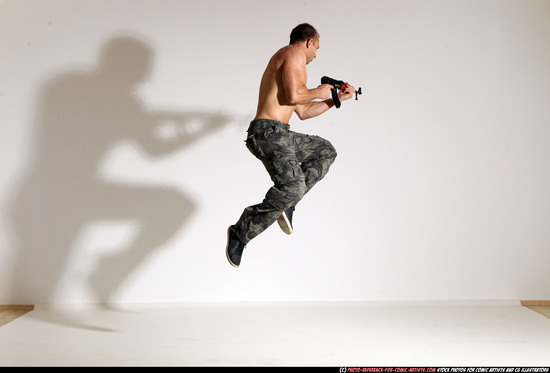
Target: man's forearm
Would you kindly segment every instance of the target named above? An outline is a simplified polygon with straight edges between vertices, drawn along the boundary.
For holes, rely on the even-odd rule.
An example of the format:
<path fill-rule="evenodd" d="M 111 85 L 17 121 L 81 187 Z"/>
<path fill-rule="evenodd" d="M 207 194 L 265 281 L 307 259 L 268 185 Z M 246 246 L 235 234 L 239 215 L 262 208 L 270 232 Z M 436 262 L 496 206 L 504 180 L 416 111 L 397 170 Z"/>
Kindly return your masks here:
<path fill-rule="evenodd" d="M 315 100 L 323 98 L 318 88 L 312 89 L 308 89 L 304 86 L 302 89 L 298 89 L 293 91 L 289 90 L 286 94 L 287 98 L 291 104 L 296 105 L 303 105 L 311 103 Z"/>
<path fill-rule="evenodd" d="M 312 118 L 318 116 L 322 114 L 335 105 L 332 99 L 327 99 L 323 101 L 315 101 L 300 105 L 300 107 L 296 109 L 297 115 L 298 113 L 299 118 L 303 120 Z"/>

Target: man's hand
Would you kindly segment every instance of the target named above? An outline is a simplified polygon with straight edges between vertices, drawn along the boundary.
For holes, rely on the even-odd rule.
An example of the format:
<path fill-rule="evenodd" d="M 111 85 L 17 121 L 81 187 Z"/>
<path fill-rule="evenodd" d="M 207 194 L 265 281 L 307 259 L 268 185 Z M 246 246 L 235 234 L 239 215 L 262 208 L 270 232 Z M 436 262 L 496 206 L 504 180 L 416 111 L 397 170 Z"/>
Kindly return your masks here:
<path fill-rule="evenodd" d="M 355 88 L 352 86 L 346 83 L 346 86 L 341 89 L 338 93 L 338 96 L 341 102 L 342 101 L 352 98 L 355 91 Z"/>
<path fill-rule="evenodd" d="M 326 99 L 331 97 L 331 90 L 333 87 L 332 85 L 328 84 L 324 84 L 320 85 L 316 88 L 318 92 L 319 98 L 320 99 Z"/>

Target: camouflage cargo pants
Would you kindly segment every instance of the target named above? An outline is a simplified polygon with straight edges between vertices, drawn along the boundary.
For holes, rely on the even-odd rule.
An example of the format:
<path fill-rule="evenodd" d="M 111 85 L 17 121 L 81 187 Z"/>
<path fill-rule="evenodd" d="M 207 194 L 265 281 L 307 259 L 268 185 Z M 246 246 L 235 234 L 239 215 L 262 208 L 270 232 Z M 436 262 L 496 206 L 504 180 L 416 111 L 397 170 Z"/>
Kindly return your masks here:
<path fill-rule="evenodd" d="M 317 136 L 302 134 L 290 131 L 290 126 L 274 120 L 260 119 L 251 122 L 246 143 L 247 148 L 263 163 L 274 184 L 268 191 L 263 201 L 259 204 L 247 207 L 243 212 L 235 227 L 238 237 L 246 244 L 276 221 L 283 211 L 297 204 L 308 191 L 320 180 L 325 176 L 336 157 L 336 151 L 329 141 Z"/>

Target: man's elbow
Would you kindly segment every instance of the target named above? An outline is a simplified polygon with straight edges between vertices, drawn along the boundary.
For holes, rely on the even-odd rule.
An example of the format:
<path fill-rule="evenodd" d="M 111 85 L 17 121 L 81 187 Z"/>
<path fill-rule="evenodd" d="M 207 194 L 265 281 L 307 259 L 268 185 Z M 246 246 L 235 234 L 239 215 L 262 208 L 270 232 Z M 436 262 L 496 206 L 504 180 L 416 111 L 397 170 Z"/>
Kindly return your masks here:
<path fill-rule="evenodd" d="M 306 112 L 308 111 L 301 110 L 297 110 L 295 111 L 299 119 L 303 121 L 309 119 L 313 117 Z"/>
<path fill-rule="evenodd" d="M 286 98 L 290 105 L 297 105 L 301 103 L 300 100 L 299 96 L 296 94 L 286 94 Z"/>
<path fill-rule="evenodd" d="M 287 89 L 289 90 L 285 90 L 285 97 L 289 104 L 292 105 L 296 105 L 303 104 L 308 101 L 306 101 L 306 99 L 301 91 L 297 90 Z"/>

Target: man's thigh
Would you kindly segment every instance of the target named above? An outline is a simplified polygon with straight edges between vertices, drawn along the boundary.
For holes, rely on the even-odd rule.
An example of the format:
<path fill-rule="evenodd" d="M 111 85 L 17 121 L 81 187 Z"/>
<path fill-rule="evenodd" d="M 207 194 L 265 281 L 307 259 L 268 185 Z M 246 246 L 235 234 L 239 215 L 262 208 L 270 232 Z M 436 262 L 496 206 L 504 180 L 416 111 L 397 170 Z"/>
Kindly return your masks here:
<path fill-rule="evenodd" d="M 285 184 L 291 181 L 304 180 L 304 175 L 300 166 L 300 161 L 296 154 L 296 143 L 294 138 L 295 133 L 291 132 L 279 127 L 275 127 L 261 132 L 257 132 L 248 139 L 247 145 L 250 150 L 257 158 L 261 160 L 269 174 L 273 182 L 277 185 Z"/>
<path fill-rule="evenodd" d="M 325 153 L 333 151 L 334 149 L 332 145 L 329 141 L 322 138 L 318 136 L 296 133 L 294 133 L 295 149 L 295 154 L 299 162 L 307 162 L 324 157 Z"/>

